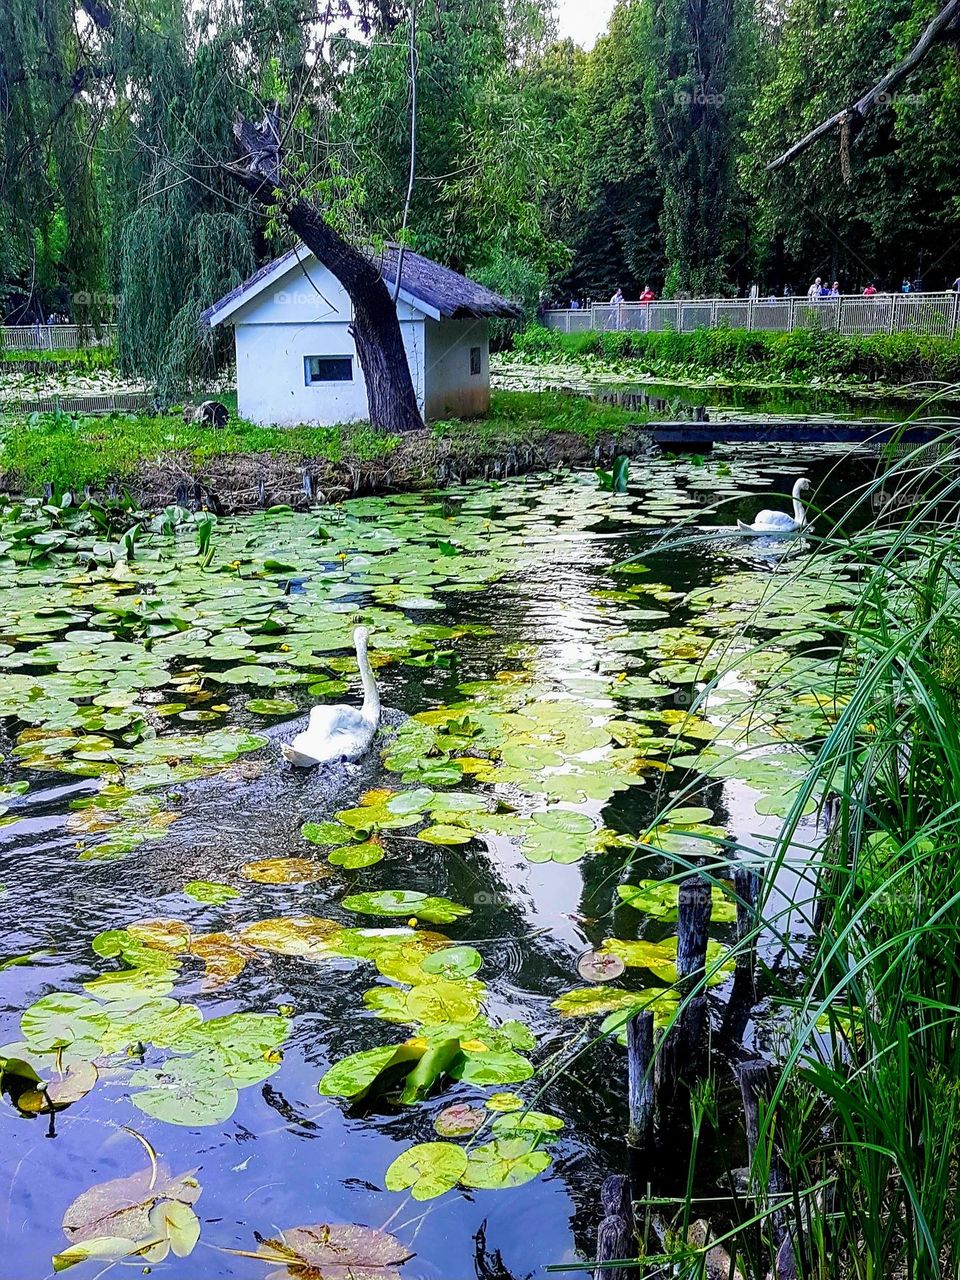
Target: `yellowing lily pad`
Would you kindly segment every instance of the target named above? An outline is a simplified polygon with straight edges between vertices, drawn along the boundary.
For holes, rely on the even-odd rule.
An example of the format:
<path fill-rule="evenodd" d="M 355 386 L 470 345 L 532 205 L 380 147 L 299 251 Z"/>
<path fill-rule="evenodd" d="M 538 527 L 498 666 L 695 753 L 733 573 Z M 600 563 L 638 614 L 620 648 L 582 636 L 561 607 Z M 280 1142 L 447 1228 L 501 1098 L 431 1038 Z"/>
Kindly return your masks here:
<path fill-rule="evenodd" d="M 293 857 L 266 859 L 245 864 L 241 869 L 241 873 L 246 879 L 263 884 L 302 884 L 311 883 L 324 878 L 330 874 L 329 868 L 318 862 L 303 858 Z"/>

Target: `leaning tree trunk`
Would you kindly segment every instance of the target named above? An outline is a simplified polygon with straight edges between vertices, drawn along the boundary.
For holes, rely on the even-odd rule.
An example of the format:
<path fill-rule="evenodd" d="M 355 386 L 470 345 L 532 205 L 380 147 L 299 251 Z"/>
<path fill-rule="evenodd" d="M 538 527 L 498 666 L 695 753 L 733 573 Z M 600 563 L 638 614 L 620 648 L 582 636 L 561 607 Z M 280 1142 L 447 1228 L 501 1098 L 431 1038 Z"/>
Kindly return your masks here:
<path fill-rule="evenodd" d="M 241 157 L 238 163 L 222 166 L 228 174 L 265 204 L 276 206 L 305 245 L 342 285 L 353 303 L 354 317 L 351 329 L 366 386 L 371 426 L 393 432 L 421 429 L 424 425 L 411 375 L 396 308 L 380 271 L 369 257 L 338 234 L 311 203 L 296 197 L 283 184 L 280 162 L 280 121 L 277 107 L 268 107 L 260 126 L 239 118 L 233 126 Z"/>

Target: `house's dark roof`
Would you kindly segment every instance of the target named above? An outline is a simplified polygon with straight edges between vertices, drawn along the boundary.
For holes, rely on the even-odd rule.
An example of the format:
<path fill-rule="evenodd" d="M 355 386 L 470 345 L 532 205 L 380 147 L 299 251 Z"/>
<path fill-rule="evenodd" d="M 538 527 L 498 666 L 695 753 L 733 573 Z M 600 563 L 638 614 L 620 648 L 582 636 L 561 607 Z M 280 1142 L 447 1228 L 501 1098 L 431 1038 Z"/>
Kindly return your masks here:
<path fill-rule="evenodd" d="M 446 319 L 495 317 L 519 318 L 523 315 L 521 307 L 462 275 L 407 249 L 403 254 L 401 287 L 406 294 L 439 312 Z M 247 280 L 229 292 L 201 314 L 201 322 L 209 327 L 219 312 L 246 295 L 254 295 L 260 283 L 278 270 L 313 256 L 304 246 L 299 246 L 262 267 Z M 372 256 L 380 268 L 388 286 L 394 286 L 400 247 L 391 245 Z"/>

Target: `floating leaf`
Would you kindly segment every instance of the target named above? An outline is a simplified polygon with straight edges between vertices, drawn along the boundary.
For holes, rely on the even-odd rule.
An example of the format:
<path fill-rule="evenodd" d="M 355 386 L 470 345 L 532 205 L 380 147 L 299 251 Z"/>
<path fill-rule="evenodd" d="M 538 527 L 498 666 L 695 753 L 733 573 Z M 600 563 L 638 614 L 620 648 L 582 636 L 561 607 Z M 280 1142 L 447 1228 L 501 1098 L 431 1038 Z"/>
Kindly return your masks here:
<path fill-rule="evenodd" d="M 388 1190 L 401 1191 L 409 1188 L 414 1199 L 422 1201 L 440 1196 L 455 1187 L 467 1168 L 468 1160 L 466 1152 L 460 1147 L 448 1142 L 428 1142 L 419 1144 L 402 1153 L 390 1164 L 385 1175 L 385 1185 Z"/>
<path fill-rule="evenodd" d="M 581 956 L 577 966 L 579 975 L 587 981 L 601 983 L 613 980 L 621 975 L 625 969 L 625 965 L 622 959 L 617 955 L 595 951 L 589 951 Z"/>
<path fill-rule="evenodd" d="M 540 1111 L 531 1110 L 520 1112 L 512 1112 L 500 1115 L 493 1121 L 491 1128 L 498 1139 L 519 1137 L 539 1134 L 542 1140 L 550 1140 L 549 1135 L 553 1135 L 563 1129 L 565 1123 L 560 1118 Z"/>
<path fill-rule="evenodd" d="M 227 1082 L 218 1081 L 206 1072 L 198 1071 L 192 1059 L 171 1059 L 162 1069 L 141 1069 L 133 1073 L 129 1084 L 139 1091 L 131 1094 L 131 1102 L 141 1110 L 159 1120 L 187 1127 L 199 1127 L 221 1123 L 233 1114 L 239 1098 L 238 1090 Z"/>
<path fill-rule="evenodd" d="M 333 865 L 341 866 L 347 869 L 359 869 L 374 865 L 382 860 L 384 856 L 384 849 L 380 840 L 374 837 L 365 842 L 352 844 L 333 850 L 328 856 L 328 861 Z"/>
<path fill-rule="evenodd" d="M 241 896 L 240 891 L 226 884 L 201 880 L 193 880 L 184 884 L 184 893 L 199 902 L 212 905 L 221 905 L 235 898 Z"/>
<path fill-rule="evenodd" d="M 381 1074 L 389 1067 L 404 1063 L 417 1062 L 424 1050 L 405 1044 L 361 1051 L 348 1056 L 330 1067 L 321 1080 L 318 1087 L 321 1095 L 359 1099 L 367 1093 Z"/>
<path fill-rule="evenodd" d="M 437 824 L 428 827 L 418 833 L 417 839 L 428 843 L 440 845 L 455 845 L 468 843 L 473 837 L 473 833 L 463 827 L 449 824 Z"/>
<path fill-rule="evenodd" d="M 240 939 L 251 946 L 279 954 L 293 956 L 312 956 L 321 957 L 336 953 L 338 939 L 342 932 L 341 926 L 329 919 L 311 916 L 275 917 L 253 923 L 239 930 Z"/>
<path fill-rule="evenodd" d="M 289 700 L 280 698 L 272 699 L 257 698 L 248 700 L 244 705 L 246 710 L 254 714 L 272 716 L 296 715 L 298 708 L 297 704 Z"/>
<path fill-rule="evenodd" d="M 487 1098 L 485 1104 L 487 1109 L 497 1112 L 508 1112 L 522 1109 L 525 1105 L 522 1099 L 517 1094 L 506 1092 L 498 1092 Z"/>
<path fill-rule="evenodd" d="M 535 1138 L 520 1137 L 500 1139 L 473 1149 L 469 1154 L 467 1169 L 460 1178 L 464 1185 L 479 1189 L 499 1189 L 520 1186 L 536 1177 L 552 1164 L 550 1154 L 535 1148 Z"/>
<path fill-rule="evenodd" d="M 301 827 L 300 832 L 303 837 L 312 843 L 322 847 L 336 847 L 355 839 L 355 833 L 353 829 L 338 822 L 329 821 L 320 823 L 306 823 Z"/>
<path fill-rule="evenodd" d="M 380 890 L 348 896 L 343 901 L 344 908 L 361 913 L 382 916 L 415 916 L 434 923 L 450 923 L 463 916 L 470 914 L 470 910 L 445 898 L 430 896 L 418 891 L 390 890 Z"/>
<path fill-rule="evenodd" d="M 98 1042 L 109 1026 L 109 1020 L 101 1005 L 88 997 L 65 992 L 54 992 L 35 1001 L 22 1015 L 20 1024 L 23 1037 L 33 1048 L 43 1051 L 69 1046 L 79 1042 Z"/>
<path fill-rule="evenodd" d="M 309 859 L 294 857 L 281 857 L 261 860 L 245 864 L 241 869 L 241 874 L 247 879 L 258 883 L 275 885 L 284 884 L 302 884 L 311 883 L 324 878 L 330 874 L 329 869 L 322 864 Z"/>
<path fill-rule="evenodd" d="M 470 1136 L 478 1130 L 486 1119 L 485 1109 L 465 1103 L 458 1103 L 447 1107 L 435 1117 L 434 1126 L 438 1134 L 445 1138 Z"/>
<path fill-rule="evenodd" d="M 532 1064 L 518 1053 L 507 1051 L 505 1052 L 490 1052 L 467 1055 L 462 1062 L 454 1067 L 452 1074 L 463 1082 L 479 1086 L 486 1086 L 511 1083 L 519 1083 L 531 1077 L 534 1071 Z"/>
<path fill-rule="evenodd" d="M 593 819 L 584 814 L 561 808 L 555 808 L 533 813 L 532 818 L 537 825 L 547 830 L 572 835 L 593 833 L 596 825 Z"/>
<path fill-rule="evenodd" d="M 482 956 L 475 948 L 468 946 L 456 946 L 433 952 L 422 960 L 420 966 L 425 973 L 439 975 L 448 979 L 468 978 L 478 971 L 482 965 Z"/>
<path fill-rule="evenodd" d="M 286 1264 L 291 1275 L 318 1280 L 401 1280 L 395 1268 L 414 1255 L 395 1237 L 379 1229 L 350 1224 L 324 1224 L 285 1229 L 276 1237 L 261 1241 L 256 1254 L 268 1262 Z"/>

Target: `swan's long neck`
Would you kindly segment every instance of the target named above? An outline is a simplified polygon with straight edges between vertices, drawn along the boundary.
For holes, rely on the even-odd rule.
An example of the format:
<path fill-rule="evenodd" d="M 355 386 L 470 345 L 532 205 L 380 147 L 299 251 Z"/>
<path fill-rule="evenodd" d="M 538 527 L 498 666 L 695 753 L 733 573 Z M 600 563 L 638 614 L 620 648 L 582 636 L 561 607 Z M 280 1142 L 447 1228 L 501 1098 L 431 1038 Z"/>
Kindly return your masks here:
<path fill-rule="evenodd" d="M 797 524 L 802 527 L 806 522 L 806 516 L 805 509 L 800 499 L 799 495 L 801 491 L 799 486 L 795 486 L 792 493 L 794 514 L 794 518 Z"/>
<path fill-rule="evenodd" d="M 366 642 L 357 646 L 357 656 L 364 697 L 362 707 L 362 712 L 365 718 L 374 723 L 379 722 L 380 710 L 380 698 L 375 678 L 370 664 Z"/>

